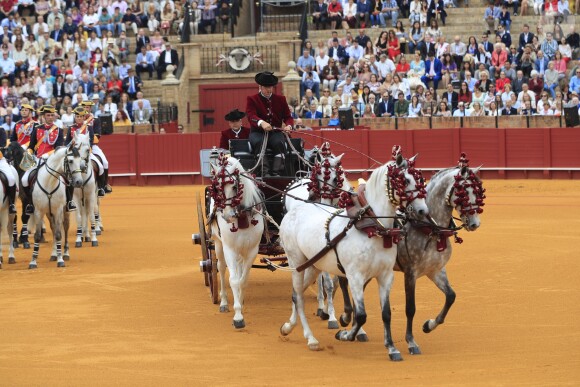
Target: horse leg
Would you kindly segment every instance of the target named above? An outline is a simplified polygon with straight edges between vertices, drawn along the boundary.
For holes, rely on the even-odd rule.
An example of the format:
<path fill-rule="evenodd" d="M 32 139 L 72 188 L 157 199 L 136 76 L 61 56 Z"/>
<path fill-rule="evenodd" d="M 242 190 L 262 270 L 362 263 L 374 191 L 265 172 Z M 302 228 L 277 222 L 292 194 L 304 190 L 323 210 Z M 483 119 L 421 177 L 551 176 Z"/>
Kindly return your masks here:
<path fill-rule="evenodd" d="M 54 244 L 56 248 L 57 263 L 57 267 L 65 267 L 65 264 L 62 253 L 62 229 L 64 220 L 63 219 L 64 208 L 59 208 L 58 212 L 51 221 L 52 230 L 55 243 Z"/>
<path fill-rule="evenodd" d="M 30 248 L 30 244 L 28 239 L 28 235 L 29 225 L 28 226 L 30 216 L 26 214 L 23 210 L 22 212 L 21 219 L 22 223 L 22 227 L 20 232 L 19 241 L 21 243 L 22 243 L 24 249 L 28 249 Z M 27 204 L 27 202 L 23 201 L 22 202 L 22 208 L 25 209 Z"/>
<path fill-rule="evenodd" d="M 348 283 L 348 279 L 345 277 L 339 277 L 339 284 L 343 295 L 344 307 L 344 313 L 340 316 L 339 320 L 342 327 L 345 327 L 349 325 L 352 319 L 352 315 L 353 309 L 349 292 Z"/>
<path fill-rule="evenodd" d="M 444 294 L 446 298 L 445 303 L 443 308 L 435 320 L 431 319 L 426 321 L 423 326 L 423 330 L 425 333 L 429 333 L 435 329 L 438 325 L 443 324 L 446 316 L 449 310 L 453 304 L 456 298 L 456 294 L 450 285 L 447 276 L 445 267 L 442 270 L 434 275 L 429 275 L 429 277 Z"/>
<path fill-rule="evenodd" d="M 391 327 L 391 312 L 389 295 L 395 273 L 391 269 L 389 273 L 385 273 L 382 277 L 378 278 L 379 286 L 379 292 L 382 309 L 382 317 L 384 325 L 385 339 L 385 346 L 388 351 L 390 360 L 395 361 L 401 361 L 402 357 L 401 354 L 395 346 L 392 338 Z"/>
<path fill-rule="evenodd" d="M 238 259 L 238 253 L 227 246 L 222 245 L 225 259 L 229 270 L 229 282 L 233 295 L 234 302 L 233 303 L 234 311 L 233 324 L 236 329 L 240 329 L 245 327 L 245 323 L 242 312 L 241 292 L 243 273 L 244 269 Z"/>
<path fill-rule="evenodd" d="M 94 198 L 92 197 L 87 201 L 89 202 L 87 207 L 86 212 L 87 217 L 90 222 L 91 230 L 91 245 L 92 247 L 96 247 L 98 246 L 98 242 L 96 230 L 96 226 L 97 226 L 93 209 L 94 205 Z"/>
<path fill-rule="evenodd" d="M 14 248 L 18 248 L 19 247 L 18 236 L 18 231 L 17 218 L 16 216 L 12 216 L 14 217 L 10 217 L 14 220 L 10 223 L 12 223 L 12 243 Z"/>
<path fill-rule="evenodd" d="M 304 290 L 307 286 L 305 280 L 305 274 L 296 271 L 292 273 L 293 291 L 293 300 L 294 306 L 303 326 L 303 332 L 304 338 L 306 338 L 309 349 L 314 350 L 319 350 L 319 342 L 314 336 L 309 326 L 304 309 Z M 316 274 L 312 277 L 316 278 Z"/>
<path fill-rule="evenodd" d="M 14 252 L 15 247 L 13 242 L 16 240 L 14 234 L 13 235 L 14 230 L 14 226 L 16 217 L 15 215 L 8 215 L 8 221 L 6 227 L 7 232 L 9 240 L 9 259 L 7 263 L 12 264 L 16 263 Z"/>
<path fill-rule="evenodd" d="M 235 328 L 239 329 L 245 327 L 245 322 L 242 314 L 242 310 L 244 303 L 244 297 L 249 275 L 254 259 L 258 252 L 258 245 L 256 248 L 251 250 L 245 257 L 240 255 L 237 258 L 240 263 L 240 267 L 238 293 L 238 300 L 237 302 L 240 306 L 240 311 L 241 322 L 234 314 L 234 319 L 233 323 Z M 236 306 L 235 293 L 234 294 L 234 310 L 236 310 Z"/>
<path fill-rule="evenodd" d="M 421 354 L 420 348 L 416 343 L 414 339 L 413 332 L 413 321 L 416 310 L 415 294 L 416 286 L 416 279 L 414 273 L 405 273 L 404 276 L 405 284 L 406 306 L 407 327 L 406 330 L 406 341 L 408 344 L 408 349 L 410 354 L 414 355 Z"/>
<path fill-rule="evenodd" d="M 358 274 L 356 275 L 351 275 L 348 279 L 353 297 L 354 307 L 354 322 L 351 330 L 341 330 L 334 336 L 341 341 L 354 341 L 360 329 L 366 322 L 367 317 L 364 302 L 364 287 L 367 281 Z"/>
<path fill-rule="evenodd" d="M 64 215 L 63 221 L 64 239 L 64 245 L 63 260 L 66 261 L 70 260 L 70 256 L 68 240 L 68 234 L 70 226 L 70 214 L 65 212 Z"/>
<path fill-rule="evenodd" d="M 49 219 L 49 226 L 51 230 L 53 235 L 52 250 L 51 254 L 50 261 L 57 261 L 58 257 L 57 250 L 57 240 L 55 236 L 56 228 L 54 221 L 54 214 L 53 217 Z M 46 231 L 45 232 L 43 227 L 43 229 L 42 236 L 44 240 L 44 235 Z"/>
<path fill-rule="evenodd" d="M 327 320 L 328 319 L 328 315 L 324 312 L 325 307 L 324 288 L 324 277 L 323 273 L 319 274 L 319 275 L 317 279 L 317 283 L 318 291 L 317 296 L 318 306 L 316 314 L 319 317 L 323 320 Z"/>
<path fill-rule="evenodd" d="M 221 241 L 216 240 L 214 244 L 215 248 L 215 252 L 218 260 L 218 271 L 220 278 L 220 312 L 225 313 L 229 312 L 226 284 L 226 275 L 225 277 L 227 266 L 224 258 L 223 247 Z"/>
<path fill-rule="evenodd" d="M 335 284 L 332 278 L 329 273 L 324 272 L 322 275 L 324 279 L 324 287 L 326 294 L 327 298 L 328 316 L 328 323 L 327 325 L 328 329 L 338 329 L 339 325 L 335 315 L 334 302 Z"/>
<path fill-rule="evenodd" d="M 37 269 L 37 260 L 39 253 L 39 249 L 40 243 L 42 239 L 42 228 L 41 215 L 36 208 L 34 215 L 29 217 L 29 221 L 31 221 L 31 226 L 33 225 L 36 227 L 34 235 L 34 244 L 32 258 L 31 262 L 29 264 L 29 269 Z"/>

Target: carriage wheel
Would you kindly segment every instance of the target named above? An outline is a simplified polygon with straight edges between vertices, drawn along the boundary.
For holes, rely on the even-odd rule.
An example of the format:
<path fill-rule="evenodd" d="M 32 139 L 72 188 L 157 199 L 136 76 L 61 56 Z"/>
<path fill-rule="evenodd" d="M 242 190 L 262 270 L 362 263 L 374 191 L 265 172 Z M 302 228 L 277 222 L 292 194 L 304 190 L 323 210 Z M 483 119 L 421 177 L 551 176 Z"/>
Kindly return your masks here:
<path fill-rule="evenodd" d="M 209 257 L 208 250 L 207 236 L 205 226 L 204 213 L 202 209 L 202 205 L 201 200 L 199 193 L 196 193 L 197 208 L 198 222 L 198 226 L 200 237 L 200 241 L 202 256 L 201 262 L 208 262 Z M 210 286 L 210 274 L 202 267 L 204 278 L 205 286 Z"/>
<path fill-rule="evenodd" d="M 209 284 L 210 293 L 210 297 L 213 304 L 218 304 L 220 300 L 219 299 L 218 281 L 217 260 L 216 255 L 214 250 L 209 250 L 209 253 L 211 261 L 211 272 L 207 273 L 209 278 L 210 286 Z"/>

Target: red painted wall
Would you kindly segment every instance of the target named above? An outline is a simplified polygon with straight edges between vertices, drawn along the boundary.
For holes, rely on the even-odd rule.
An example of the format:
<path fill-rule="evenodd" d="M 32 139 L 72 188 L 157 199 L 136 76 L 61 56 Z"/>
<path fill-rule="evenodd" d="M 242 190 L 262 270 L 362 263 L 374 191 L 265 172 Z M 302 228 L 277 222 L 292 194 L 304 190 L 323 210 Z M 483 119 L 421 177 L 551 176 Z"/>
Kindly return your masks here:
<path fill-rule="evenodd" d="M 490 170 L 482 170 L 483 178 L 580 178 L 580 131 L 572 128 L 542 128 L 538 129 L 451 129 L 394 131 L 396 130 L 308 131 L 300 134 L 308 149 L 327 140 L 332 142 L 332 149 L 335 154 L 345 153 L 343 164 L 346 169 L 357 170 L 350 176 L 356 178 L 365 169 L 374 167 L 389 160 L 392 146 L 398 144 L 402 146 L 405 155 L 410 156 L 418 153 L 417 165 L 425 170 L 449 167 L 456 164 L 461 151 L 466 152 L 473 166 L 482 165 Z M 200 174 L 200 149 L 207 149 L 219 143 L 219 132 L 196 134 L 148 134 L 144 135 L 128 134 L 118 134 L 102 137 L 100 144 L 107 156 L 114 185 L 205 184 Z M 565 168 L 563 171 L 549 171 L 542 168 Z"/>

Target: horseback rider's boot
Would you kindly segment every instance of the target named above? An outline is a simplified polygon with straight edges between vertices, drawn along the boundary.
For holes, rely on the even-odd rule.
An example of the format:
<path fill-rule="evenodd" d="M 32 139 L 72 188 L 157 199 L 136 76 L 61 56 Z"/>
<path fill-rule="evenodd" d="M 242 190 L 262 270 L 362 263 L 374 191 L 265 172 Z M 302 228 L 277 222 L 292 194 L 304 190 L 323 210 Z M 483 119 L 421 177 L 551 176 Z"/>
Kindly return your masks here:
<path fill-rule="evenodd" d="M 278 176 L 282 174 L 283 174 L 284 165 L 284 161 L 282 157 L 274 157 L 273 160 L 272 166 L 272 170 L 271 172 L 272 176 Z"/>
<path fill-rule="evenodd" d="M 9 204 L 9 214 L 16 214 L 17 212 L 15 204 L 16 192 L 16 185 L 12 185 L 7 187 L 7 193 Z"/>
<path fill-rule="evenodd" d="M 111 193 L 112 193 L 112 188 L 108 183 L 108 175 L 109 173 L 108 168 L 106 169 L 104 169 L 104 181 L 105 183 L 104 188 L 104 192 L 108 194 Z"/>
<path fill-rule="evenodd" d="M 259 165 L 257 169 L 258 175 L 262 177 L 269 176 L 270 171 L 269 160 L 268 161 L 265 155 L 262 159 L 261 165 Z"/>
<path fill-rule="evenodd" d="M 28 215 L 34 215 L 35 208 L 34 207 L 32 200 L 31 187 L 24 187 L 23 185 L 23 190 L 25 194 L 29 201 L 25 209 L 25 214 Z"/>
<path fill-rule="evenodd" d="M 105 176 L 105 171 L 103 174 L 98 176 L 97 179 L 97 188 L 98 186 L 97 193 L 98 197 L 104 197 L 105 195 L 105 187 L 106 183 Z"/>
<path fill-rule="evenodd" d="M 73 200 L 74 188 L 75 187 L 67 186 L 65 191 L 66 193 L 66 198 L 67 202 L 66 207 L 66 212 L 72 212 L 77 210 L 77 207 Z"/>

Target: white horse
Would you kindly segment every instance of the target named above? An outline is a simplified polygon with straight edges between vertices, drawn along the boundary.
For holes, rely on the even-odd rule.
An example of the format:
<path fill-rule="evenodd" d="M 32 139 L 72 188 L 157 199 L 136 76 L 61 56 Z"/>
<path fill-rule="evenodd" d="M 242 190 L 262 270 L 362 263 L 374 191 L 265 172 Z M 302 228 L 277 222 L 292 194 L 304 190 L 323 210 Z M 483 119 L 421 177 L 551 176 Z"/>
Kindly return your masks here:
<path fill-rule="evenodd" d="M 285 211 L 289 211 L 299 204 L 305 201 L 316 201 L 331 208 L 336 206 L 342 193 L 351 191 L 352 187 L 345 177 L 341 165 L 341 160 L 344 155 L 334 156 L 331 152 L 329 142 L 324 142 L 315 157 L 309 177 L 295 180 L 286 188 L 283 200 Z M 324 320 L 328 320 L 328 329 L 338 329 L 339 327 L 335 314 L 333 298 L 338 282 L 338 277 L 332 278 L 327 272 L 321 272 L 317 279 L 318 289 L 317 299 L 318 303 L 317 316 Z M 325 305 L 325 294 L 328 301 Z"/>
<path fill-rule="evenodd" d="M 468 231 L 476 231 L 480 225 L 480 220 L 479 216 L 483 211 L 485 191 L 480 180 L 476 175 L 479 169 L 470 169 L 466 155 L 462 153 L 458 166 L 440 171 L 431 178 L 426 188 L 427 192 L 427 204 L 432 218 L 435 223 L 410 220 L 405 226 L 406 234 L 405 242 L 398 245 L 398 257 L 395 270 L 404 272 L 405 284 L 407 327 L 406 336 L 409 352 L 413 354 L 421 354 L 420 350 L 414 339 L 412 330 L 415 311 L 415 288 L 417 279 L 426 275 L 445 295 L 445 305 L 437 317 L 426 321 L 423 326 L 423 332 L 428 333 L 444 322 L 445 318 L 455 299 L 455 294 L 448 280 L 445 267 L 452 254 L 452 248 L 449 238 L 454 235 L 456 243 L 461 243 L 462 239 L 456 236 L 458 228 L 454 227 L 453 216 L 454 209 L 458 212 L 462 223 L 461 227 Z"/>
<path fill-rule="evenodd" d="M 0 269 L 2 268 L 3 260 L 3 244 L 4 232 L 8 233 L 7 234 L 9 244 L 8 249 L 8 263 L 12 264 L 16 263 L 14 252 L 13 235 L 13 225 L 15 224 L 16 214 L 9 214 L 9 204 L 7 196 L 5 194 L 7 187 L 0 186 Z M 16 170 L 12 165 L 7 165 L 15 181 L 19 180 L 18 174 Z M 7 163 L 6 158 L 0 158 L 0 163 Z M 18 184 L 17 186 L 16 185 L 18 191 Z"/>
<path fill-rule="evenodd" d="M 238 329 L 246 327 L 242 312 L 244 297 L 244 292 L 252 265 L 257 254 L 265 225 L 262 214 L 263 198 L 255 183 L 244 175 L 245 170 L 237 159 L 220 154 L 217 166 L 212 164 L 212 176 L 210 214 L 211 234 L 215 244 L 215 250 L 218 261 L 218 269 L 220 276 L 220 313 L 229 312 L 225 278 L 226 266 L 229 271 L 229 282 L 234 298 L 234 311 L 233 326 Z"/>
<path fill-rule="evenodd" d="M 344 210 L 330 211 L 318 204 L 303 203 L 293 208 L 283 219 L 280 231 L 281 240 L 287 254 L 290 267 L 296 268 L 325 250 L 324 254 L 314 265 L 314 269 L 307 278 L 302 271 L 293 271 L 293 297 L 292 314 L 289 321 L 282 325 L 281 330 L 282 335 L 288 335 L 297 323 L 296 314 L 300 317 L 308 347 L 316 351 L 320 345 L 310 329 L 304 310 L 304 291 L 314 280 L 318 271 L 325 271 L 331 274 L 347 277 L 351 288 L 355 307 L 355 317 L 352 329 L 338 332 L 336 338 L 342 341 L 353 341 L 362 325 L 367 321 L 364 303 L 364 287 L 373 278 L 378 279 L 383 321 L 385 329 L 385 343 L 391 360 L 402 360 L 401 355 L 393 343 L 390 324 L 391 316 L 389 294 L 393 279 L 393 269 L 396 257 L 396 249 L 392 244 L 392 235 L 399 235 L 392 229 L 397 207 L 412 216 L 424 217 L 429 213 L 424 198 L 425 192 L 420 172 L 414 169 L 414 159 L 405 160 L 400 153 L 400 146 L 393 153 L 395 160 L 375 170 L 372 174 L 367 184 L 358 190 L 358 200 L 360 207 L 349 206 L 355 209 L 355 217 L 345 216 Z M 340 234 L 345 234 L 344 238 L 331 249 L 325 248 Z M 358 225 L 364 232 L 349 226 L 358 223 L 355 219 L 361 219 L 362 224 Z"/>
<path fill-rule="evenodd" d="M 97 234 L 96 229 L 97 225 L 96 216 L 98 213 L 97 181 L 96 180 L 99 169 L 98 164 L 92 158 L 85 161 L 86 167 L 82 172 L 83 184 L 74 190 L 74 199 L 79 208 L 76 214 L 77 228 L 75 247 L 82 247 L 83 237 L 86 242 L 91 241 L 91 246 L 98 246 Z"/>
<path fill-rule="evenodd" d="M 35 206 L 35 210 L 31 220 L 36 227 L 34 237 L 34 248 L 32 258 L 28 269 L 36 269 L 40 243 L 42 235 L 42 218 L 48 214 L 53 235 L 53 255 L 57 261 L 57 267 L 65 267 L 65 263 L 63 258 L 61 241 L 63 232 L 63 223 L 66 232 L 68 224 L 64 224 L 66 219 L 64 210 L 66 203 L 65 185 L 67 180 L 74 187 L 80 187 L 83 181 L 81 171 L 84 164 L 78 149 L 72 142 L 69 146 L 57 149 L 38 169 L 37 179 L 32 194 L 32 199 Z M 28 228 L 33 229 L 30 223 Z"/>

